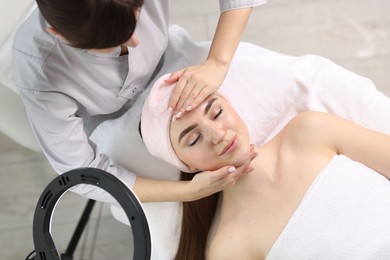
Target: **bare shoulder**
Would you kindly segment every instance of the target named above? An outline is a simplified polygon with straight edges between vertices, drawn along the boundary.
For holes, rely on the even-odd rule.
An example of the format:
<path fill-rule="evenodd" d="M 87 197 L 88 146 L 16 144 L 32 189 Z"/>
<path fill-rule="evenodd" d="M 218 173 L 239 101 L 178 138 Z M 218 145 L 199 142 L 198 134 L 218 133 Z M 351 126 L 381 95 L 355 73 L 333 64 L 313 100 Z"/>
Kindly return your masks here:
<path fill-rule="evenodd" d="M 326 113 L 313 111 L 307 111 L 299 114 L 292 118 L 283 130 L 282 133 L 284 141 L 286 141 L 291 145 L 295 146 L 296 148 L 302 145 L 304 146 L 317 144 L 322 141 L 328 128 L 332 126 L 334 120 L 334 116 Z"/>
<path fill-rule="evenodd" d="M 318 129 L 323 127 L 330 121 L 333 116 L 329 114 L 323 112 L 313 111 L 306 111 L 300 113 L 291 119 L 287 126 L 286 127 L 294 128 L 295 130 L 306 131 L 318 130 Z"/>

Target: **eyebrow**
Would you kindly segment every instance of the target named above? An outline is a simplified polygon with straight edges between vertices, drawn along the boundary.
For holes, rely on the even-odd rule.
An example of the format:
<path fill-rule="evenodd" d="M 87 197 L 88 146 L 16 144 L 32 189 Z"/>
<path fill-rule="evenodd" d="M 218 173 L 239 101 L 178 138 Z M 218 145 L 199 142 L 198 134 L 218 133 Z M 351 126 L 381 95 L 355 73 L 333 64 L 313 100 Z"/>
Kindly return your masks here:
<path fill-rule="evenodd" d="M 217 98 L 217 97 L 210 99 L 207 104 L 205 108 L 205 113 L 204 111 L 205 116 L 207 114 L 211 107 L 215 100 L 216 102 Z"/>
<path fill-rule="evenodd" d="M 178 143 L 180 143 L 183 137 L 188 133 L 198 126 L 198 124 L 195 124 L 188 127 L 181 132 L 178 139 Z M 217 99 L 216 97 L 211 99 L 210 99 L 207 104 L 205 108 L 204 114 L 206 115 L 210 109 L 212 105 Z"/>

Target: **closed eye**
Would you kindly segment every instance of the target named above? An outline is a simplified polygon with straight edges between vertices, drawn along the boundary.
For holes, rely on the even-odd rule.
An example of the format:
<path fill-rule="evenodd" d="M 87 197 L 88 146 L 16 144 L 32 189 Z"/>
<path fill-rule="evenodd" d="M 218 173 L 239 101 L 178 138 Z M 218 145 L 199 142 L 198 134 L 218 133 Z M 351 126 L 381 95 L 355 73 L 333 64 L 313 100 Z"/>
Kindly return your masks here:
<path fill-rule="evenodd" d="M 216 115 L 214 116 L 213 120 L 215 120 L 222 114 L 223 110 L 221 107 L 220 109 Z"/>
<path fill-rule="evenodd" d="M 194 146 L 198 141 L 200 137 L 200 133 L 196 138 L 196 139 L 192 141 L 189 145 L 190 146 Z"/>
<path fill-rule="evenodd" d="M 189 143 L 189 146 L 193 146 L 197 143 L 201 136 L 201 134 L 199 134 L 193 141 Z M 222 114 L 223 110 L 221 107 L 218 112 L 213 118 L 212 120 L 214 121 L 215 120 Z"/>

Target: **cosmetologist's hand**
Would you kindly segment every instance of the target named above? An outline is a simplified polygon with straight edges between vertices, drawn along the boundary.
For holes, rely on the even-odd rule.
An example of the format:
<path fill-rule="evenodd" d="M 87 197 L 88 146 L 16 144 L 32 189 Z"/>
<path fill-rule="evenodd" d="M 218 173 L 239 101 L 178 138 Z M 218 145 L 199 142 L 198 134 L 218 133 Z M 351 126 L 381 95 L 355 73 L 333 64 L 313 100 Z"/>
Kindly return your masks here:
<path fill-rule="evenodd" d="M 185 68 L 181 70 L 172 73 L 168 79 L 165 82 L 172 84 L 177 81 L 176 85 L 169 102 L 169 107 L 172 107 L 173 114 L 176 118 L 180 118 L 185 111 L 189 111 L 198 106 L 206 98 L 220 87 L 226 76 L 229 66 L 210 59 L 207 59 L 205 63 Z"/>
<path fill-rule="evenodd" d="M 220 191 L 227 187 L 234 185 L 239 178 L 246 174 L 250 173 L 253 169 L 250 165 L 253 159 L 257 157 L 258 154 L 255 151 L 252 143 L 250 149 L 250 156 L 247 161 L 242 165 L 236 168 L 232 166 L 226 166 L 214 171 L 206 171 L 196 174 L 192 180 L 188 184 L 190 188 L 191 195 L 189 201 L 200 199 Z"/>

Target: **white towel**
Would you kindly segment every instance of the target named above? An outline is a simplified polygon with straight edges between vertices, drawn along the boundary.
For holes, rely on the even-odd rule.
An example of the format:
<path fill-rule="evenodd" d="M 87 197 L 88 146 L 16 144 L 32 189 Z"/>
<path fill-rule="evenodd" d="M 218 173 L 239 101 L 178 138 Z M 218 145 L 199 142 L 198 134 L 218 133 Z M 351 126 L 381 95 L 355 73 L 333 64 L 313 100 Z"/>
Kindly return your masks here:
<path fill-rule="evenodd" d="M 344 156 L 335 156 L 326 168 L 313 183 L 305 195 L 303 199 L 279 237 L 273 246 L 266 259 L 271 260 L 297 259 L 304 260 L 314 259 L 319 260 L 326 259 L 361 260 L 390 260 L 390 184 L 389 180 L 362 164 L 351 160 Z"/>
<path fill-rule="evenodd" d="M 299 112 L 310 110 L 329 112 L 348 119 L 370 128 L 390 134 L 390 98 L 378 91 L 371 80 L 357 75 L 320 56 L 312 55 L 306 55 L 299 57 L 294 57 L 281 54 L 247 43 L 241 43 L 221 90 L 227 95 L 246 122 L 253 140 L 260 144 L 270 139 L 283 128 L 288 121 Z"/>
<path fill-rule="evenodd" d="M 327 111 L 349 118 L 361 124 L 390 134 L 390 103 L 389 98 L 378 92 L 372 82 L 340 67 L 326 59 L 312 55 L 300 57 L 294 57 L 281 54 L 247 43 L 241 43 L 238 49 L 225 82 L 221 89 L 230 99 L 249 127 L 252 140 L 258 144 L 262 143 L 269 139 L 281 129 L 289 119 L 299 112 L 307 109 Z M 140 176 L 165 179 L 178 179 L 179 172 L 168 165 L 150 156 L 146 150 L 138 133 L 139 116 L 147 90 L 139 98 L 131 109 L 120 118 L 104 122 L 93 132 L 91 139 L 97 144 L 101 151 L 109 155 L 115 163 L 121 164 Z M 144 207 L 150 226 L 152 241 L 152 260 L 167 260 L 172 259 L 175 253 L 179 236 L 181 217 L 180 203 L 145 203 Z M 210 44 L 205 42 L 195 44 L 189 37 L 184 30 L 177 26 L 171 26 L 170 31 L 170 37 L 168 49 L 165 54 L 165 63 L 159 75 L 171 72 L 189 65 L 197 64 L 203 62 L 207 55 Z M 115 214 L 119 221 L 126 222 L 124 213 L 121 218 Z"/>

